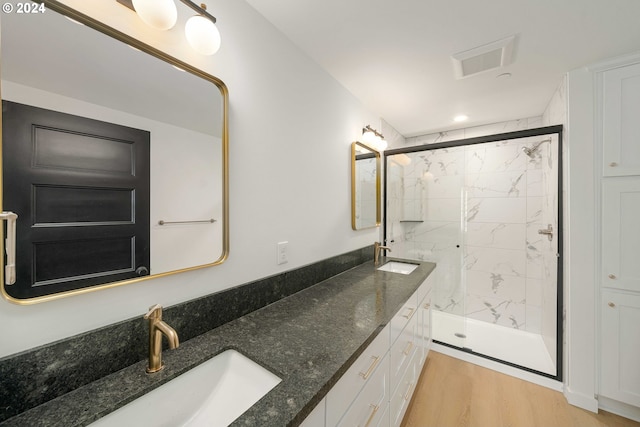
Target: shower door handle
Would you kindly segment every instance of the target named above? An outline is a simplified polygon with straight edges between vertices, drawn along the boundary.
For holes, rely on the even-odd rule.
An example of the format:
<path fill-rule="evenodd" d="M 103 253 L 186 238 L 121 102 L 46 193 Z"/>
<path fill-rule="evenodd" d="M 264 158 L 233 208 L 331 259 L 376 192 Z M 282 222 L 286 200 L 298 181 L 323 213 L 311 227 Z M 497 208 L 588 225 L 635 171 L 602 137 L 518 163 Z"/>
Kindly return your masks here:
<path fill-rule="evenodd" d="M 545 235 L 548 237 L 549 241 L 552 241 L 553 239 L 553 234 L 554 234 L 552 225 L 550 224 L 549 223 L 547 229 L 540 229 L 538 230 L 538 234 Z"/>

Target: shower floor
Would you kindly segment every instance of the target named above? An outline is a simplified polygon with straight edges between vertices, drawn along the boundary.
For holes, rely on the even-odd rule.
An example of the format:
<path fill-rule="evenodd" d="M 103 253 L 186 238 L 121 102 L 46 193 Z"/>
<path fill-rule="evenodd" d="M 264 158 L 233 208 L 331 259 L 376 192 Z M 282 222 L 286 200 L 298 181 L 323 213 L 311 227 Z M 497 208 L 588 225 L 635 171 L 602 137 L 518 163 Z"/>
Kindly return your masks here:
<path fill-rule="evenodd" d="M 497 325 L 439 311 L 432 310 L 432 329 L 433 339 L 451 345 L 468 349 L 475 353 L 487 356 L 551 375 L 556 375 L 556 367 L 544 343 L 541 335 L 529 332 Z"/>

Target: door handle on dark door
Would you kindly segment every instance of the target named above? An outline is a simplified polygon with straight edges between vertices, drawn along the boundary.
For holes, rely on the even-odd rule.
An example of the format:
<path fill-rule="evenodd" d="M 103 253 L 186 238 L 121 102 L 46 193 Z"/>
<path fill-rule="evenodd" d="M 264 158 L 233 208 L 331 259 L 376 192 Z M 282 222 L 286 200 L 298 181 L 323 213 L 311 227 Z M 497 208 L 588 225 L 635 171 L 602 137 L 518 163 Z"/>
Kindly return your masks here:
<path fill-rule="evenodd" d="M 15 266 L 16 250 L 16 223 L 18 215 L 12 212 L 0 212 L 0 220 L 7 220 L 7 232 L 5 244 L 6 245 L 7 261 L 5 268 L 5 285 L 11 285 L 16 282 L 16 270 Z"/>

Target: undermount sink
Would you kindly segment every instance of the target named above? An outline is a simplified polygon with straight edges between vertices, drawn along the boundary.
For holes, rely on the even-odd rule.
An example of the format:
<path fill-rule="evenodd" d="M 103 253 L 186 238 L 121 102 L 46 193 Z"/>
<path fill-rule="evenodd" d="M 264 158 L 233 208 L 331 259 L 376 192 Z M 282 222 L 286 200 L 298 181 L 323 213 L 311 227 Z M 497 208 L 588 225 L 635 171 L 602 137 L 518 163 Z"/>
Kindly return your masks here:
<path fill-rule="evenodd" d="M 281 379 L 266 369 L 234 350 L 227 350 L 100 419 L 90 426 L 97 427 L 115 426 L 119 427 L 127 425 L 142 427 L 175 427 L 180 426 L 201 427 L 226 427 L 253 405 L 279 383 Z"/>
<path fill-rule="evenodd" d="M 418 266 L 417 264 L 408 263 L 395 261 L 390 261 L 377 269 L 380 270 L 390 272 L 403 274 L 407 275 L 414 271 Z"/>

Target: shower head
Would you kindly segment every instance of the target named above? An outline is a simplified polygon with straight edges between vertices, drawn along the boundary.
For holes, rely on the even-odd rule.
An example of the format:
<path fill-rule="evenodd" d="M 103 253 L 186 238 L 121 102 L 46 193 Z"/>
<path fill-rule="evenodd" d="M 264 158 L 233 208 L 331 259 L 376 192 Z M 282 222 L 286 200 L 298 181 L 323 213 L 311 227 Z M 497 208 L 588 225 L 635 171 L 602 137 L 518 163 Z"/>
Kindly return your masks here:
<path fill-rule="evenodd" d="M 527 146 L 522 147 L 522 151 L 528 156 L 532 159 L 542 143 L 547 142 L 551 142 L 551 138 L 540 141 L 532 147 L 525 147 Z"/>

